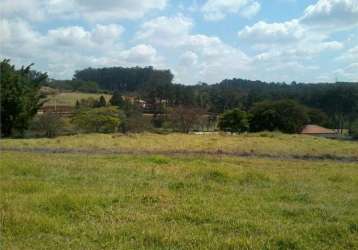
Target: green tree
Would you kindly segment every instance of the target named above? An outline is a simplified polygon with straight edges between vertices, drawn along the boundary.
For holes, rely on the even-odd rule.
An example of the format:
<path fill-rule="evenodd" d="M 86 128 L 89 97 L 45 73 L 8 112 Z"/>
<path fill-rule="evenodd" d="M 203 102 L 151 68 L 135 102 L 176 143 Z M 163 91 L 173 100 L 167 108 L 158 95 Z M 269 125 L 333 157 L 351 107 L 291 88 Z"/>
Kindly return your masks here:
<path fill-rule="evenodd" d="M 89 109 L 85 109 L 81 110 L 77 113 L 76 113 L 72 119 L 72 123 L 80 130 L 86 132 L 108 133 L 115 132 L 119 126 L 121 121 L 119 114 L 119 111 L 117 107 L 109 106 L 111 107 L 104 107 Z"/>
<path fill-rule="evenodd" d="M 149 127 L 148 121 L 145 118 L 141 110 L 137 105 L 132 103 L 129 101 L 124 101 L 121 110 L 121 117 L 122 121 L 120 127 L 121 131 L 124 133 L 133 132 L 137 133 L 142 132 Z"/>
<path fill-rule="evenodd" d="M 40 92 L 40 87 L 47 79 L 47 74 L 31 71 L 31 65 L 24 67 L 17 71 L 14 66 L 10 64 L 10 60 L 3 60 L 0 64 L 1 90 L 0 94 L 1 104 L 1 132 L 2 136 L 11 136 L 15 130 L 22 135 L 29 126 L 31 120 L 36 114 L 38 110 L 43 104 L 42 98 L 44 97 Z"/>
<path fill-rule="evenodd" d="M 38 115 L 37 119 L 35 119 L 33 126 L 47 137 L 51 138 L 57 136 L 61 130 L 64 126 L 64 121 L 61 117 L 61 116 L 55 113 L 49 112 L 48 112 L 41 115 Z"/>
<path fill-rule="evenodd" d="M 237 108 L 235 109 L 226 111 L 220 116 L 218 125 L 219 129 L 228 132 L 237 133 L 241 133 L 247 131 L 249 128 L 248 117 L 246 112 Z"/>
<path fill-rule="evenodd" d="M 309 118 L 309 123 L 314 124 L 320 125 L 322 126 L 326 126 L 328 123 L 328 116 L 322 111 L 318 109 L 314 108 L 307 108 L 307 110 L 306 111 Z"/>
<path fill-rule="evenodd" d="M 290 100 L 283 100 L 279 101 L 267 101 L 255 104 L 251 111 L 250 130 L 254 132 L 267 130 L 270 131 L 278 130 L 287 133 L 296 133 L 300 132 L 304 125 L 309 122 L 309 118 L 306 112 L 306 107 L 303 106 L 294 101 Z"/>
<path fill-rule="evenodd" d="M 333 88 L 332 88 L 325 92 L 321 99 L 322 107 L 333 119 L 332 119 L 336 129 L 340 129 L 340 132 L 343 133 L 343 129 L 349 127 L 349 123 L 352 123 L 355 118 L 357 118 L 358 114 L 357 110 L 358 104 L 358 87 L 352 87 L 354 86 L 347 87 L 339 85 Z"/>
<path fill-rule="evenodd" d="M 122 97 L 122 95 L 120 91 L 115 91 L 112 96 L 110 100 L 109 99 L 109 103 L 113 106 L 115 106 L 122 107 L 124 105 L 124 101 Z"/>
<path fill-rule="evenodd" d="M 108 104 L 107 103 L 105 99 L 104 96 L 101 95 L 99 99 L 99 104 L 98 102 L 99 107 L 104 107 Z"/>
<path fill-rule="evenodd" d="M 198 108 L 186 106 L 178 106 L 176 107 L 171 109 L 169 113 L 169 120 L 173 128 L 181 132 L 185 133 L 189 133 L 198 122 L 201 116 L 205 115 L 205 110 Z"/>
<path fill-rule="evenodd" d="M 350 134 L 353 138 L 354 139 L 358 139 L 358 120 L 357 120 L 353 122 L 350 130 Z"/>

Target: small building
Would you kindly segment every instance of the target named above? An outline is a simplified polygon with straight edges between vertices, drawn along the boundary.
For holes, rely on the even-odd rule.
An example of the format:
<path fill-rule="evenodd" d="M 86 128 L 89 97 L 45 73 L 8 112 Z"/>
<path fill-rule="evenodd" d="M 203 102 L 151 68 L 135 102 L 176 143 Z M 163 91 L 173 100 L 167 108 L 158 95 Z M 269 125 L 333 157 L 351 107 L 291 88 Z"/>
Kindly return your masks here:
<path fill-rule="evenodd" d="M 312 124 L 308 124 L 302 129 L 301 134 L 317 136 L 320 136 L 330 138 L 335 138 L 338 136 L 338 132 L 335 130 L 326 128 L 316 125 Z"/>

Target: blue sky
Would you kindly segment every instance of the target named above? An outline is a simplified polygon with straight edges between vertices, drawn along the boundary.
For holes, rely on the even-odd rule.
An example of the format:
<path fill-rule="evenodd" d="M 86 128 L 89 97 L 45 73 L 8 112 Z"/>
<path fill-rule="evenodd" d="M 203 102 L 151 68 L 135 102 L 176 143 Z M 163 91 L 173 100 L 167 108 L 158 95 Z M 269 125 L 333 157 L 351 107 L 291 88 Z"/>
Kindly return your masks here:
<path fill-rule="evenodd" d="M 294 81 L 307 82 L 358 81 L 358 0 L 188 0 L 184 1 L 172 0 L 98 0 L 0 0 L 0 58 L 9 58 L 18 66 L 35 63 L 35 69 L 47 72 L 51 78 L 70 79 L 76 70 L 88 67 L 125 66 L 146 66 L 151 65 L 157 68 L 171 69 L 175 76 L 175 81 L 184 84 L 194 84 L 200 81 L 215 83 L 223 79 L 236 77 L 256 80 L 288 82 Z"/>

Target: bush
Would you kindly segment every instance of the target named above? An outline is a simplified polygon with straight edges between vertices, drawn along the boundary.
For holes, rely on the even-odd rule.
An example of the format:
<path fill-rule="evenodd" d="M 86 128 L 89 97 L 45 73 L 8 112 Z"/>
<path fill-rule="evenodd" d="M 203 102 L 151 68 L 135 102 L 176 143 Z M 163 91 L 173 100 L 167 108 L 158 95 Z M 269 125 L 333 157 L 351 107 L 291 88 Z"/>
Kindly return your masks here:
<path fill-rule="evenodd" d="M 150 127 L 149 121 L 145 118 L 141 110 L 137 105 L 132 103 L 128 101 L 124 101 L 122 104 L 121 112 L 120 113 L 121 121 L 120 130 L 124 133 L 131 132 L 138 133 L 142 132 Z"/>
<path fill-rule="evenodd" d="M 122 105 L 123 107 L 125 101 L 124 100 L 122 97 L 121 93 L 119 91 L 115 91 L 112 96 L 110 100 L 109 99 L 109 103 L 113 106 L 117 106 L 121 108 L 122 108 Z"/>
<path fill-rule="evenodd" d="M 124 113 L 121 115 L 122 121 L 120 128 L 123 133 L 133 132 L 134 133 L 140 133 L 150 128 L 150 121 L 149 121 L 144 117 L 142 112 L 139 112 L 133 111 L 130 113 Z"/>
<path fill-rule="evenodd" d="M 248 118 L 247 113 L 238 109 L 235 109 L 227 111 L 220 116 L 218 125 L 219 129 L 228 132 L 234 132 L 241 133 L 247 131 L 249 127 Z"/>
<path fill-rule="evenodd" d="M 306 111 L 309 118 L 309 123 L 312 124 L 316 124 L 322 126 L 327 126 L 328 122 L 328 117 L 325 113 L 318 109 L 312 108 L 307 108 Z"/>
<path fill-rule="evenodd" d="M 86 132 L 94 132 L 107 133 L 116 132 L 120 124 L 121 120 L 119 115 L 119 111 L 117 107 L 109 106 L 111 107 L 105 107 L 90 109 L 85 109 L 79 110 L 77 114 L 73 117 L 72 122 L 79 130 Z"/>
<path fill-rule="evenodd" d="M 50 112 L 49 112 L 38 116 L 34 124 L 35 129 L 44 134 L 44 136 L 52 138 L 53 137 L 57 136 L 61 130 L 64 126 L 64 122 L 62 118 L 58 114 Z"/>
<path fill-rule="evenodd" d="M 296 133 L 300 132 L 304 125 L 309 122 L 309 118 L 306 111 L 306 107 L 303 106 L 294 101 L 290 100 L 283 100 L 279 101 L 268 101 L 255 104 L 251 111 L 250 126 L 250 130 L 254 132 L 265 131 L 265 130 L 272 131 L 278 130 L 285 133 Z"/>
<path fill-rule="evenodd" d="M 358 139 L 358 120 L 356 120 L 352 125 L 350 130 L 350 134 L 353 138 L 354 139 Z"/>
<path fill-rule="evenodd" d="M 172 127 L 173 128 L 179 131 L 184 133 L 188 133 L 193 129 L 195 125 L 197 125 L 201 117 L 205 114 L 205 110 L 198 108 L 191 107 L 177 106 L 179 107 L 172 108 L 169 113 L 169 120 Z"/>

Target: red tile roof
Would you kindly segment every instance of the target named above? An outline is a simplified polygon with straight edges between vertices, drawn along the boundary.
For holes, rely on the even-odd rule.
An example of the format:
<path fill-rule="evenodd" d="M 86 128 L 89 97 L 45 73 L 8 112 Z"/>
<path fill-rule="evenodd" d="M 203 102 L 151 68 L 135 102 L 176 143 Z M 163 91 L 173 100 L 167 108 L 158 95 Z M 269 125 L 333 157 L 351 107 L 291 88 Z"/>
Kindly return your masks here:
<path fill-rule="evenodd" d="M 301 134 L 335 134 L 338 133 L 334 130 L 326 128 L 316 125 L 308 124 L 310 125 L 307 125 L 302 129 Z"/>

